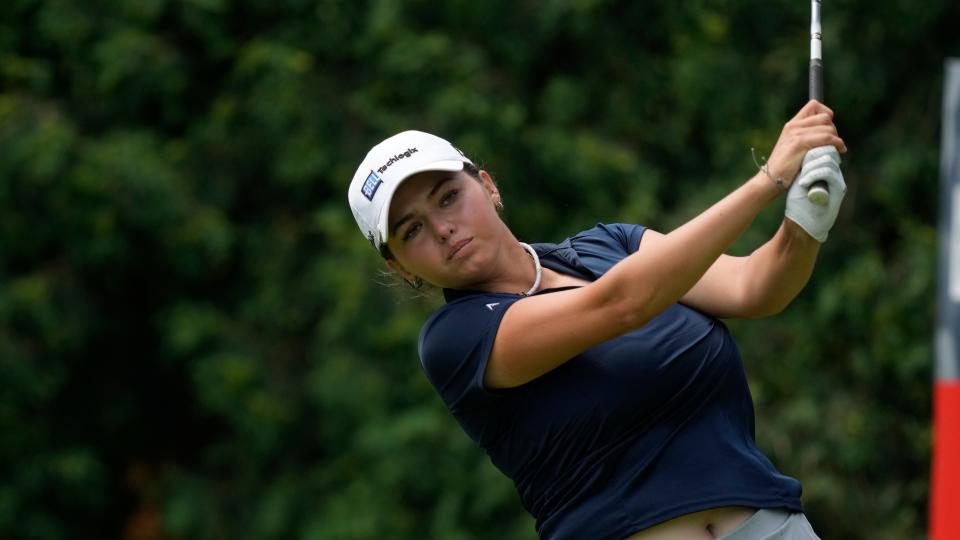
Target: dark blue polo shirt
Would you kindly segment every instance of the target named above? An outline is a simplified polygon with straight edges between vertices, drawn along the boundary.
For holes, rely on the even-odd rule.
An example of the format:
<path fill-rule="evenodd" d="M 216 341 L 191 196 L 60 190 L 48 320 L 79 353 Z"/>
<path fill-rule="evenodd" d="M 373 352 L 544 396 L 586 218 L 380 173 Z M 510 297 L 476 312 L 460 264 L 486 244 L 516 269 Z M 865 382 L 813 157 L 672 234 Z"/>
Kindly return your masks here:
<path fill-rule="evenodd" d="M 799 481 L 780 474 L 755 445 L 753 405 L 737 347 L 723 322 L 677 303 L 640 328 L 592 348 L 529 383 L 505 391 L 484 388 L 483 372 L 504 312 L 525 297 L 515 294 L 444 290 L 447 303 L 428 319 L 420 335 L 420 358 L 425 373 L 465 432 L 487 452 L 495 466 L 514 481 L 526 509 L 536 518 L 537 533 L 544 539 L 621 540 L 635 532 L 685 514 L 726 505 L 801 510 Z M 593 281 L 638 247 L 645 228 L 633 225 L 600 225 L 557 244 L 534 244 L 544 267 Z"/>

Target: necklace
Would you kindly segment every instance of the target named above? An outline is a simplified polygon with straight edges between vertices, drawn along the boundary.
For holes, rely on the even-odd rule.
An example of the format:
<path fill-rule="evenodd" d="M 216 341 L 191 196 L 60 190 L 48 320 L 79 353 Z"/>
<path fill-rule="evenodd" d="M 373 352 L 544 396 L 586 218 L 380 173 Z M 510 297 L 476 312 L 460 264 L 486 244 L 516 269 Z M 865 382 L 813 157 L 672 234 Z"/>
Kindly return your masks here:
<path fill-rule="evenodd" d="M 523 296 L 528 296 L 537 292 L 540 286 L 542 274 L 542 268 L 536 251 L 528 244 L 520 242 L 521 247 L 525 249 L 533 259 L 535 265 L 536 277 L 533 286 L 526 292 L 521 294 Z"/>

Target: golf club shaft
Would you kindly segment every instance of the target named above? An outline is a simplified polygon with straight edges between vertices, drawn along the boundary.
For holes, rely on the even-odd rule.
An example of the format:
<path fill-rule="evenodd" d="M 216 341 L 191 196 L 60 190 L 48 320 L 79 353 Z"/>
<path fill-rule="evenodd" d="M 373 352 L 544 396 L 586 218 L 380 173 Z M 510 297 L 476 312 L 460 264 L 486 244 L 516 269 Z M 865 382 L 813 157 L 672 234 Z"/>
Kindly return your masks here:
<path fill-rule="evenodd" d="M 821 0 L 811 0 L 811 28 L 809 76 L 809 99 L 815 100 L 824 103 L 821 21 Z M 826 182 L 821 180 L 816 182 L 809 188 L 807 196 L 810 201 L 816 204 L 826 204 L 829 194 Z"/>
<path fill-rule="evenodd" d="M 810 53 L 809 76 L 809 98 L 822 102 L 824 98 L 823 93 L 823 69 L 822 54 L 821 13 L 821 0 L 811 0 L 811 32 Z"/>

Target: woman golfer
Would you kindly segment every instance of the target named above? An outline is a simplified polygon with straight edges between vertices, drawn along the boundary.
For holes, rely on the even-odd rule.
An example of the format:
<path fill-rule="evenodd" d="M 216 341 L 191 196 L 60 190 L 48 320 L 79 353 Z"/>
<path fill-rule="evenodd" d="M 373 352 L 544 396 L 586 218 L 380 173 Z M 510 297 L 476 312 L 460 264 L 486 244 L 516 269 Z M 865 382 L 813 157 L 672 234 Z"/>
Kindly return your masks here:
<path fill-rule="evenodd" d="M 513 482 L 542 539 L 817 539 L 802 512 L 800 482 L 780 473 L 755 445 L 753 406 L 737 347 L 720 317 L 762 317 L 783 310 L 807 282 L 820 245 L 834 221 L 845 187 L 836 164 L 845 148 L 826 106 L 811 100 L 785 125 L 766 166 L 737 189 L 668 235 L 637 225 L 601 224 L 556 244 L 521 244 L 500 217 L 501 193 L 491 177 L 443 138 L 416 131 L 401 132 L 370 149 L 349 187 L 349 202 L 360 229 L 395 272 L 414 285 L 426 282 L 442 288 L 446 303 L 423 325 L 418 349 L 424 372 L 462 428 Z M 758 214 L 787 190 L 787 217 L 771 239 L 745 258 L 723 254 Z M 798 173 L 808 149 L 833 146 L 817 159 L 832 191 L 830 204 L 818 207 L 807 201 L 805 187 L 813 181 Z"/>

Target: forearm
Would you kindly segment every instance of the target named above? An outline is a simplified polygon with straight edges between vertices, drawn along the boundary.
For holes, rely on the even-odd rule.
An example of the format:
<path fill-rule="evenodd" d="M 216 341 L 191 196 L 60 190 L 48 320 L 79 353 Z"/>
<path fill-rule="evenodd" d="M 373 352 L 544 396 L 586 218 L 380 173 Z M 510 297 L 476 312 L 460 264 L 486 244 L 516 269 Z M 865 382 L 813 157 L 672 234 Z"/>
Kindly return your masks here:
<path fill-rule="evenodd" d="M 801 291 L 811 276 L 819 249 L 820 244 L 801 229 L 796 223 L 785 219 L 774 237 L 752 253 L 744 262 L 739 285 L 743 291 L 745 317 L 754 318 L 775 314 L 783 310 Z"/>
<path fill-rule="evenodd" d="M 784 127 L 764 170 L 770 177 L 760 172 L 738 189 L 683 226 L 649 244 L 619 263 L 597 282 L 600 286 L 591 290 L 602 304 L 614 307 L 612 313 L 621 327 L 642 324 L 682 298 L 697 306 L 704 306 L 715 316 L 759 316 L 744 309 L 752 300 L 746 297 L 747 290 L 735 288 L 742 265 L 725 260 L 704 284 L 697 285 L 722 254 L 747 227 L 761 210 L 781 194 L 770 178 L 777 178 L 788 185 L 792 183 L 808 150 L 827 145 L 846 151 L 832 121 L 832 111 L 816 101 L 810 101 Z M 809 277 L 817 246 L 794 247 L 795 243 L 804 239 L 791 234 L 790 225 L 766 249 L 762 249 L 751 265 L 757 265 L 756 279 L 763 283 L 757 289 L 764 292 L 755 304 L 764 310 L 779 309 L 797 294 Z M 786 274 L 787 284 L 777 283 L 778 272 Z"/>
<path fill-rule="evenodd" d="M 717 259 L 746 229 L 761 210 L 780 195 L 779 189 L 764 176 L 758 175 L 690 221 L 652 243 L 644 243 L 643 247 L 610 270 L 597 284 L 609 287 L 623 307 L 623 312 L 630 317 L 629 325 L 641 325 L 677 301 L 694 286 Z"/>

